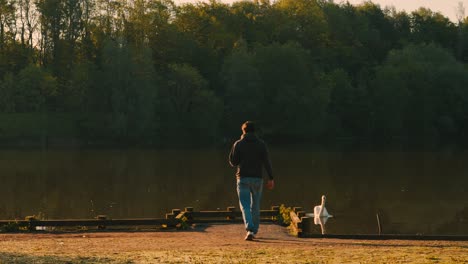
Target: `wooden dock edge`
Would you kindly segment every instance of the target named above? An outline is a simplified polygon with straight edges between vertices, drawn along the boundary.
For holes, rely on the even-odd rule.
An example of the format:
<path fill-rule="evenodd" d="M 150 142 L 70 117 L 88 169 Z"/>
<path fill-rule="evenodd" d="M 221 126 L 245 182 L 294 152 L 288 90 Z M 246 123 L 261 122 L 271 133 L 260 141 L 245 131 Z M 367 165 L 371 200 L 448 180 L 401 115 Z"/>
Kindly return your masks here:
<path fill-rule="evenodd" d="M 445 241 L 468 241 L 468 235 L 423 235 L 401 234 L 380 234 L 382 235 L 376 234 L 327 234 L 323 235 L 319 234 L 304 234 L 304 233 L 300 236 L 303 238 L 312 238 L 335 239 L 340 239 L 363 240 L 410 240 L 433 241 L 438 241 L 436 240 Z"/>
<path fill-rule="evenodd" d="M 226 210 L 206 211 L 194 211 L 192 207 L 186 207 L 183 211 L 179 209 L 172 209 L 171 213 L 166 213 L 164 218 L 148 218 L 126 219 L 112 219 L 105 215 L 99 215 L 94 219 L 59 219 L 47 220 L 37 219 L 33 216 L 28 216 L 23 220 L 0 220 L 0 227 L 10 225 L 14 225 L 18 227 L 25 228 L 31 231 L 36 230 L 36 227 L 55 227 L 78 226 L 85 226 L 87 227 L 94 226 L 100 229 L 104 229 L 108 226 L 138 226 L 142 225 L 149 226 L 154 226 L 175 227 L 203 223 L 235 223 L 242 222 L 242 213 L 232 206 L 226 208 Z M 275 222 L 279 214 L 279 206 L 274 206 L 269 210 L 260 210 L 261 222 Z"/>

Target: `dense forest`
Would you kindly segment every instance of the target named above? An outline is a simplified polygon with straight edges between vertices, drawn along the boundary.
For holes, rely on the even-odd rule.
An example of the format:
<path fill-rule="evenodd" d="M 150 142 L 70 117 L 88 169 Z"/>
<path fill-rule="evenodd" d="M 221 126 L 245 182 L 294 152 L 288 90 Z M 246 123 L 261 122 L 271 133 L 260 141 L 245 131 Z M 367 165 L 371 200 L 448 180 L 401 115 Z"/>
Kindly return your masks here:
<path fill-rule="evenodd" d="M 47 145 L 58 141 L 92 145 L 117 144 L 148 146 L 207 146 L 228 143 L 239 136 L 241 123 L 247 119 L 260 123 L 262 136 L 270 142 L 287 143 L 314 142 L 333 142 L 337 140 L 364 141 L 382 145 L 391 142 L 414 142 L 422 144 L 465 143 L 468 134 L 468 22 L 461 4 L 458 8 L 458 22 L 453 22 L 441 14 L 424 8 L 408 13 L 367 2 L 358 6 L 326 0 L 266 0 L 240 1 L 229 5 L 214 0 L 203 3 L 176 5 L 170 0 L 0 0 L 0 145 L 13 145 L 32 141 Z"/>

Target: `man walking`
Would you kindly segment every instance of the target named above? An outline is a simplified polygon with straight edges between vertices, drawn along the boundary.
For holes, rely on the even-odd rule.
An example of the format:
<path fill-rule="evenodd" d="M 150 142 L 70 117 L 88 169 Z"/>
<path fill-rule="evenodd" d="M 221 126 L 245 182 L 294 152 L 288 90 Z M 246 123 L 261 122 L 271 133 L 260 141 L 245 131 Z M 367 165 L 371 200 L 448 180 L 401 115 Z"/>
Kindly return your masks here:
<path fill-rule="evenodd" d="M 236 174 L 237 180 L 237 191 L 239 199 L 240 208 L 242 212 L 244 222 L 247 233 L 245 240 L 253 240 L 256 233 L 258 232 L 260 220 L 260 202 L 262 193 L 263 185 L 262 169 L 265 168 L 269 177 L 267 184 L 267 189 L 274 189 L 274 184 L 271 163 L 267 149 L 266 144 L 255 135 L 255 124 L 250 121 L 246 121 L 241 127 L 243 133 L 240 139 L 233 144 L 229 157 L 229 161 L 232 167 L 238 166 Z"/>

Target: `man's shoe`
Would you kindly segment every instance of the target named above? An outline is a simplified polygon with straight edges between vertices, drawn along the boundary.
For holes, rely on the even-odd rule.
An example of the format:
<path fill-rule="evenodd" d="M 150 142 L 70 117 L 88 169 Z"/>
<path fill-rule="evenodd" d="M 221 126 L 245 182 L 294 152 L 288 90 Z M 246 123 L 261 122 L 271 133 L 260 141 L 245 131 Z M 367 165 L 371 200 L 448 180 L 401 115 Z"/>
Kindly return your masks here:
<path fill-rule="evenodd" d="M 249 231 L 248 233 L 247 231 L 247 234 L 245 238 L 246 241 L 252 241 L 254 238 L 254 234 L 253 233 Z"/>

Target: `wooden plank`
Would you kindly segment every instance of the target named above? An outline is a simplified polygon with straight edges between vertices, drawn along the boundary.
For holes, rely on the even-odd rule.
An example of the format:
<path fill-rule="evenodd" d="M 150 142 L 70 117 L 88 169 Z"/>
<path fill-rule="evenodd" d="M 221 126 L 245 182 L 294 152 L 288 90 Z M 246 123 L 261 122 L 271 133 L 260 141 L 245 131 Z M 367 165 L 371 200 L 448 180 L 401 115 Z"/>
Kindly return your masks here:
<path fill-rule="evenodd" d="M 241 213 L 239 212 L 218 211 L 200 211 L 198 212 L 191 212 L 191 214 L 192 218 L 196 219 L 197 218 L 220 218 L 235 217 L 239 215 Z"/>
<path fill-rule="evenodd" d="M 384 234 L 380 235 L 376 234 L 327 234 L 323 235 L 319 234 L 303 234 L 302 238 L 321 238 L 344 239 L 369 240 L 429 240 L 458 241 L 468 241 L 468 235 L 423 235 L 401 234 Z"/>
<path fill-rule="evenodd" d="M 192 219 L 193 218 L 209 218 L 213 217 L 214 218 L 218 217 L 219 218 L 232 217 L 236 218 L 238 217 L 242 217 L 242 212 L 240 211 L 199 211 L 197 212 L 191 212 Z M 277 211 L 269 210 L 261 210 L 260 213 L 260 217 L 274 217 L 278 216 L 278 212 Z"/>
<path fill-rule="evenodd" d="M 260 213 L 261 217 L 277 217 L 279 215 L 279 211 L 277 210 L 261 210 Z"/>
<path fill-rule="evenodd" d="M 243 220 L 239 218 L 235 219 L 195 219 L 188 222 L 195 224 L 199 224 L 206 223 L 206 224 L 213 223 L 243 223 Z M 273 223 L 276 221 L 269 218 L 262 218 L 261 217 L 260 222 L 265 223 Z"/>
<path fill-rule="evenodd" d="M 242 222 L 242 212 L 237 211 L 235 207 L 229 207 L 224 211 L 204 211 L 194 212 L 192 207 L 186 207 L 183 212 L 179 209 L 172 209 L 172 212 L 165 215 L 166 219 L 156 218 L 124 219 L 108 219 L 107 216 L 103 215 L 98 216 L 97 219 L 66 219 L 38 220 L 31 217 L 25 220 L 0 220 L 0 225 L 5 225 L 11 223 L 15 223 L 22 227 L 28 227 L 34 230 L 36 226 L 96 226 L 105 228 L 105 226 L 145 225 L 164 225 L 173 226 L 180 222 L 185 215 L 190 223 L 233 222 Z M 278 216 L 279 212 L 278 206 L 274 206 L 271 210 L 260 210 L 261 222 L 273 222 L 275 217 Z"/>
<path fill-rule="evenodd" d="M 179 222 L 177 219 L 170 219 L 148 218 L 142 218 L 140 219 L 108 219 L 104 220 L 92 219 L 74 219 L 52 220 L 42 220 L 28 221 L 24 220 L 14 221 L 6 221 L 4 220 L 0 221 L 0 225 L 8 224 L 9 223 L 14 222 L 21 226 L 27 226 L 31 225 L 36 226 L 100 226 L 98 225 L 106 226 L 145 225 L 162 225 L 164 224 L 169 225 L 173 225 Z"/>
<path fill-rule="evenodd" d="M 175 225 L 180 222 L 183 216 L 185 216 L 185 212 L 183 212 L 173 219 L 151 218 L 129 219 L 107 219 L 103 220 L 93 219 L 71 219 L 49 220 L 35 220 L 31 221 L 25 220 L 0 220 L 0 225 L 5 225 L 9 223 L 17 223 L 19 226 L 24 227 L 32 225 L 33 226 L 55 226 L 59 227 L 64 226 L 120 226 L 143 225 L 167 225 L 171 226 Z M 242 222 L 242 218 L 239 218 L 231 220 L 223 218 L 218 219 L 199 219 L 189 220 L 190 223 L 211 223 L 234 222 Z M 261 222 L 274 222 L 271 218 L 260 218 Z"/>
<path fill-rule="evenodd" d="M 300 237 L 302 236 L 302 223 L 297 214 L 293 211 L 290 212 L 291 223 L 295 233 Z"/>

